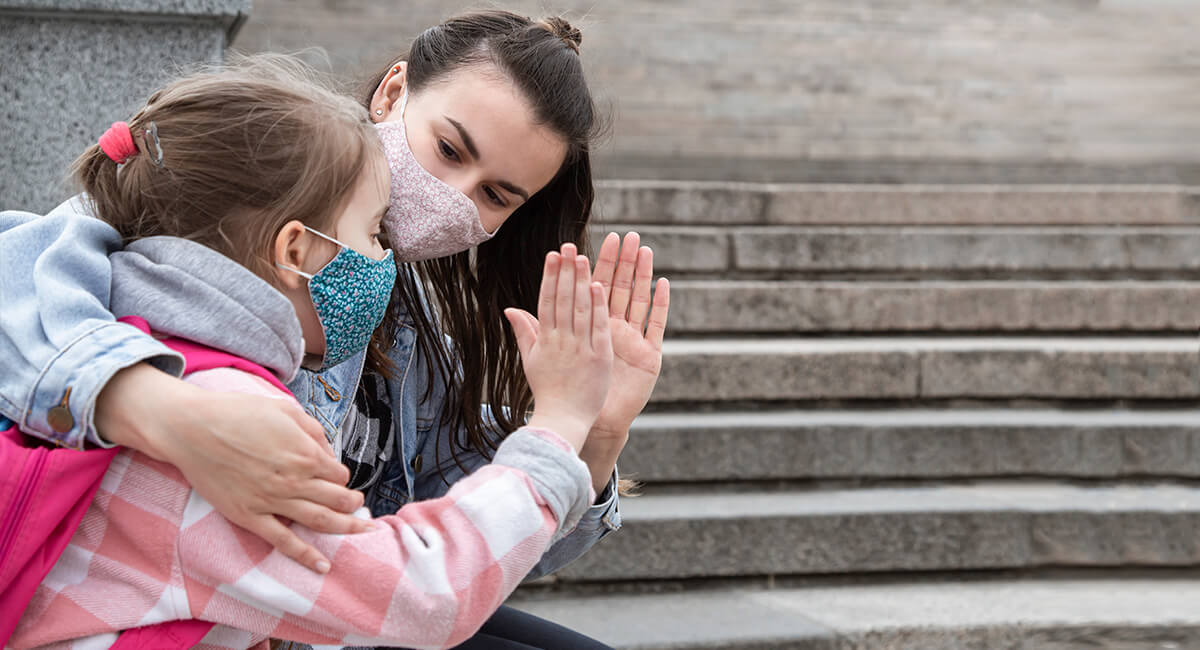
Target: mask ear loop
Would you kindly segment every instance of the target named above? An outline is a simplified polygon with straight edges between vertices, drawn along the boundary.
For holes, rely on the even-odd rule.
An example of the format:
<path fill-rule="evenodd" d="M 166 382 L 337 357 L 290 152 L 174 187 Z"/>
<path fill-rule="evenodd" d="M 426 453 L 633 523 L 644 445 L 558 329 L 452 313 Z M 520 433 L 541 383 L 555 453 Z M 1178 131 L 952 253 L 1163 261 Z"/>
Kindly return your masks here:
<path fill-rule="evenodd" d="M 338 246 L 342 249 L 352 250 L 350 247 L 339 241 L 306 225 L 304 227 L 307 231 L 320 237 Z M 280 268 L 294 272 L 311 281 L 314 276 L 289 266 L 284 265 L 276 261 L 275 265 Z"/>

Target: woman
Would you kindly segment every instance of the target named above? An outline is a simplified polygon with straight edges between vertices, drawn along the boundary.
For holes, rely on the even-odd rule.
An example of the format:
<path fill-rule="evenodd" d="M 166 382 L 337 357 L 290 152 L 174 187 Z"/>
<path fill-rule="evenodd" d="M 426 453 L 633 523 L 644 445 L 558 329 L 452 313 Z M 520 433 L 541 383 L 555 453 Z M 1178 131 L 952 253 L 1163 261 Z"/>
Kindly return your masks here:
<path fill-rule="evenodd" d="M 388 323 L 380 331 L 392 371 L 362 376 L 363 354 L 320 372 L 305 372 L 289 386 L 316 421 L 294 408 L 242 396 L 205 394 L 155 369 L 179 373 L 176 360 L 153 339 L 113 322 L 106 310 L 110 272 L 106 255 L 121 244 L 115 233 L 68 202 L 41 220 L 19 213 L 0 214 L 0 249 L 5 252 L 0 340 L 0 412 L 16 420 L 26 432 L 69 446 L 121 444 L 174 464 L 222 514 L 314 569 L 328 571 L 328 562 L 274 518 L 278 514 L 330 533 L 358 532 L 362 523 L 344 514 L 363 503 L 363 495 L 340 487 L 349 473 L 321 450 L 327 438 L 342 449 L 373 512 L 444 494 L 449 485 L 486 461 L 497 440 L 526 418 L 530 404 L 513 337 L 500 318 L 506 306 L 535 312 L 542 257 L 565 241 L 584 246 L 593 193 L 587 145 L 597 124 L 578 55 L 579 33 L 559 19 L 535 22 L 504 11 L 467 14 L 427 30 L 415 40 L 406 58 L 379 75 L 368 108 L 379 122 L 403 120 L 412 154 L 419 166 L 474 204 L 488 241 L 455 241 L 425 252 L 443 257 L 402 269 Z M 615 361 L 613 386 L 582 454 L 600 497 L 573 532 L 550 549 L 532 575 L 544 575 L 566 564 L 619 525 L 615 487 L 615 461 L 658 376 L 668 288 L 661 280 L 652 315 L 650 303 L 652 256 L 631 234 L 621 246 L 611 234 L 599 255 L 595 277 L 609 287 Z M 434 218 L 439 210 L 413 195 L 400 199 L 408 218 Z M 198 409 L 210 415 L 202 423 L 188 417 Z M 256 427 L 257 436 L 240 435 L 247 425 Z"/>

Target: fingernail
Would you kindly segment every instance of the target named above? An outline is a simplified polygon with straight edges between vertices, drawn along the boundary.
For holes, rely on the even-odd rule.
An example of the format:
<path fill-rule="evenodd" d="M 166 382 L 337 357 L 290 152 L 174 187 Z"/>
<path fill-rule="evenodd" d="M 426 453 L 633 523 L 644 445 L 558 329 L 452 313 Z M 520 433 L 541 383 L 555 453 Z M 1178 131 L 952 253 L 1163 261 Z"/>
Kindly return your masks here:
<path fill-rule="evenodd" d="M 329 562 L 325 560 L 320 560 L 322 561 L 318 561 L 316 567 L 318 572 L 324 574 L 328 573 L 331 569 L 331 566 Z"/>

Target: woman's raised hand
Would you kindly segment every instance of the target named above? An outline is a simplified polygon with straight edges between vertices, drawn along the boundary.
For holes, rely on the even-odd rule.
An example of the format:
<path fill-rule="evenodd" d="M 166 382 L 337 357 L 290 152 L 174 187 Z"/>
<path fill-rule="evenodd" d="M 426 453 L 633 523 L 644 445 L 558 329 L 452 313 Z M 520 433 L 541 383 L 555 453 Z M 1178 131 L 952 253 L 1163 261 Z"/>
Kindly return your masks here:
<path fill-rule="evenodd" d="M 535 402 L 535 412 L 529 424 L 555 431 L 579 451 L 583 446 L 609 391 L 613 365 L 613 352 L 607 307 L 602 286 L 591 281 L 587 257 L 577 255 L 574 244 L 564 244 L 560 252 L 551 252 L 546 256 L 536 318 L 521 309 L 506 309 L 505 315 L 514 329 L 524 368 Z"/>
<path fill-rule="evenodd" d="M 363 504 L 363 494 L 344 487 L 350 473 L 333 455 L 320 425 L 295 402 L 204 390 L 165 374 L 143 363 L 115 374 L 98 398 L 95 419 L 98 430 L 109 440 L 177 466 L 192 486 L 226 518 L 271 543 L 278 551 L 317 572 L 328 572 L 330 564 L 322 554 L 291 531 L 278 517 L 285 517 L 322 533 L 344 534 L 368 531 L 370 524 L 349 515 Z"/>
<path fill-rule="evenodd" d="M 612 437 L 623 440 L 637 415 L 645 408 L 661 370 L 663 342 L 669 308 L 669 283 L 664 277 L 658 280 L 651 298 L 653 279 L 653 251 L 648 247 L 640 245 L 640 236 L 635 232 L 629 232 L 622 241 L 616 233 L 611 233 L 604 239 L 593 276 L 607 290 L 614 359 L 613 380 L 603 407 L 594 425 L 592 438 Z"/>

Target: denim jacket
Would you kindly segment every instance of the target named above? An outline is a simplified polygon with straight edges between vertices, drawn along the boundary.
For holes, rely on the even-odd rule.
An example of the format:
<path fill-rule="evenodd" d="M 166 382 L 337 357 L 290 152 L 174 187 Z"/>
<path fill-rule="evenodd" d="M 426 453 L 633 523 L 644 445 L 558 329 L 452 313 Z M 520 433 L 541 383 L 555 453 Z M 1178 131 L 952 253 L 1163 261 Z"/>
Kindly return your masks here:
<path fill-rule="evenodd" d="M 78 196 L 44 216 L 14 211 L 0 211 L 0 416 L 15 420 L 25 432 L 63 446 L 81 449 L 86 442 L 111 447 L 95 431 L 93 412 L 98 392 L 117 371 L 144 360 L 177 377 L 183 372 L 182 358 L 134 328 L 115 322 L 109 310 L 111 267 L 107 256 L 121 248 L 121 238 L 110 226 L 91 216 Z M 380 450 L 380 476 L 367 487 L 367 503 L 373 513 L 396 510 L 406 502 L 442 496 L 453 482 L 488 461 L 480 453 L 459 453 L 463 469 L 450 462 L 449 441 L 459 432 L 447 430 L 439 416 L 446 393 L 444 383 L 436 382 L 425 401 L 428 384 L 427 363 L 410 324 L 399 330 L 390 354 L 399 374 L 385 382 L 394 433 L 390 444 Z M 356 395 L 366 356 L 362 353 L 321 373 L 302 370 L 288 386 L 307 411 L 321 422 L 338 450 L 345 426 L 354 421 Z M 552 545 L 529 577 L 551 574 L 580 556 L 602 537 L 621 526 L 614 476 L 572 533 Z M 440 474 L 435 459 L 443 461 Z"/>

